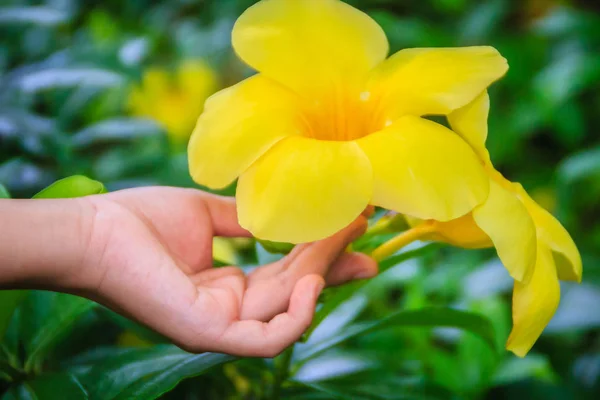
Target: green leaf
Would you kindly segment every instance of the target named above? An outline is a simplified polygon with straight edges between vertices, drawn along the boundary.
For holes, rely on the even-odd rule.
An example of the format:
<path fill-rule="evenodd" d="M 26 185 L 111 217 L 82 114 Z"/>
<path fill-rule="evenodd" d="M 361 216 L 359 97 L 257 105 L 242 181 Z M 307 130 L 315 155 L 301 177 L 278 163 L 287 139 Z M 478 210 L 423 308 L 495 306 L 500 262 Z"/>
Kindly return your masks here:
<path fill-rule="evenodd" d="M 19 376 L 20 372 L 8 361 L 0 357 L 0 381 L 4 380 L 10 382 L 14 380 L 15 378 Z"/>
<path fill-rule="evenodd" d="M 589 178 L 600 177 L 600 146 L 594 148 L 578 152 L 563 161 L 559 169 L 558 174 L 561 181 L 566 184 L 570 184 L 579 180 Z"/>
<path fill-rule="evenodd" d="M 36 292 L 27 305 L 31 308 L 22 315 L 26 335 L 24 335 L 24 345 L 26 352 L 25 370 L 30 371 L 38 365 L 44 358 L 70 331 L 78 319 L 95 307 L 96 303 L 80 297 L 60 293 L 44 292 Z"/>
<path fill-rule="evenodd" d="M 164 131 L 157 123 L 150 119 L 134 118 L 115 118 L 102 121 L 87 127 L 75 134 L 72 138 L 72 144 L 78 147 L 84 147 L 102 142 L 129 140 L 134 138 L 160 134 Z"/>
<path fill-rule="evenodd" d="M 482 2 L 477 5 L 470 8 L 470 12 L 466 14 L 465 18 L 457 24 L 460 31 L 458 40 L 464 44 L 474 44 L 486 41 L 501 22 L 508 10 L 506 2 L 499 0 L 490 0 L 492 1 Z"/>
<path fill-rule="evenodd" d="M 132 354 L 140 350 L 139 348 L 127 347 L 118 347 L 110 345 L 105 346 L 93 347 L 88 350 L 73 357 L 62 363 L 65 372 L 73 373 L 75 375 L 79 377 L 84 377 L 96 366 L 107 362 L 112 359 L 124 356 L 126 354 Z"/>
<path fill-rule="evenodd" d="M 485 341 L 492 350 L 496 351 L 494 328 L 489 320 L 481 315 L 449 308 L 439 307 L 429 307 L 415 310 L 402 310 L 378 321 L 359 323 L 348 327 L 342 333 L 326 339 L 296 354 L 296 360 L 300 361 L 307 360 L 324 351 L 340 344 L 354 337 L 367 334 L 376 331 L 392 327 L 448 327 L 461 329 L 476 334 Z"/>
<path fill-rule="evenodd" d="M 2 400 L 36 400 L 55 399 L 59 398 L 62 400 L 88 400 L 89 398 L 86 391 L 78 380 L 74 375 L 63 373 L 51 374 L 40 377 L 30 381 L 27 381 L 18 386 L 13 388 L 6 394 L 2 398 Z"/>
<path fill-rule="evenodd" d="M 143 340 L 155 343 L 169 343 L 168 339 L 156 332 L 136 322 L 110 310 L 111 309 L 101 308 L 98 311 L 104 316 L 127 331 L 130 331 Z"/>
<path fill-rule="evenodd" d="M 145 379 L 161 371 L 184 361 L 190 355 L 173 345 L 161 345 L 148 349 L 137 349 L 109 357 L 104 361 L 96 362 L 88 372 L 80 378 L 92 397 L 100 397 L 107 400 L 114 399 L 128 387 L 139 380 Z"/>
<path fill-rule="evenodd" d="M 355 354 L 349 351 L 334 351 L 325 353 L 306 362 L 298 369 L 294 371 L 293 379 L 297 381 L 306 382 L 313 382 L 328 381 L 358 374 L 358 373 L 382 368 L 381 362 L 374 357 L 370 357 L 364 354 L 359 353 Z"/>
<path fill-rule="evenodd" d="M 81 197 L 96 194 L 106 193 L 106 189 L 102 183 L 80 175 L 75 175 L 56 181 L 32 197 L 36 199 L 47 198 L 70 198 Z"/>
<path fill-rule="evenodd" d="M 305 337 L 309 337 L 318 325 L 332 312 L 344 302 L 354 295 L 354 293 L 363 287 L 369 281 L 356 281 L 335 289 L 334 293 L 327 298 L 321 309 L 316 312 L 311 326 L 305 334 Z M 379 267 L 380 274 L 389 269 L 407 260 L 421 256 L 440 246 L 437 244 L 429 244 L 418 249 L 405 252 L 388 258 L 380 262 Z"/>
<path fill-rule="evenodd" d="M 450 399 L 456 398 L 446 390 L 429 382 L 419 379 L 403 377 L 386 370 L 378 370 L 375 377 L 369 376 L 350 377 L 346 379 L 320 382 L 308 382 L 292 381 L 284 391 L 282 398 L 289 399 L 335 399 L 372 400 L 376 399 L 417 400 Z"/>
<path fill-rule="evenodd" d="M 45 6 L 32 6 L 30 7 L 4 7 L 0 8 L 0 24 L 10 25 L 17 24 L 30 24 L 40 26 L 54 26 L 62 23 L 67 22 L 69 15 L 65 12 L 58 9 Z"/>
<path fill-rule="evenodd" d="M 83 86 L 102 88 L 116 87 L 122 84 L 124 79 L 121 75 L 109 70 L 97 68 L 91 68 L 72 67 L 68 68 L 50 68 L 34 71 L 21 76 L 17 83 L 22 90 L 29 94 L 51 89 L 65 89 Z"/>
<path fill-rule="evenodd" d="M 233 357 L 221 354 L 207 353 L 197 355 L 188 353 L 172 345 L 159 345 L 149 349 L 139 349 L 116 356 L 92 367 L 88 373 L 81 377 L 82 383 L 88 390 L 92 398 L 101 398 L 106 400 L 127 399 L 137 398 L 151 400 L 170 390 L 184 379 L 199 375 L 214 366 L 233 360 Z"/>
<path fill-rule="evenodd" d="M 4 335 L 9 324 L 12 316 L 14 312 L 17 307 L 28 293 L 28 291 L 12 290 L 10 291 L 0 291 L 0 342 L 4 337 Z"/>
<path fill-rule="evenodd" d="M 496 372 L 494 379 L 494 384 L 499 386 L 509 384 L 515 382 L 534 378 L 538 380 L 551 382 L 557 380 L 551 364 L 546 356 L 538 354 L 530 354 L 525 358 L 510 358 L 506 359 Z"/>
<path fill-rule="evenodd" d="M 10 194 L 3 184 L 0 183 L 0 199 L 7 199 L 11 197 Z"/>
<path fill-rule="evenodd" d="M 280 242 L 276 242 L 265 240 L 256 239 L 256 241 L 261 244 L 262 247 L 268 252 L 272 254 L 288 254 L 294 247 L 294 245 L 290 243 Z"/>
<path fill-rule="evenodd" d="M 114 400 L 145 399 L 155 399 L 174 388 L 181 381 L 188 378 L 198 376 L 215 366 L 234 360 L 235 358 L 229 355 L 212 353 L 206 353 L 197 355 L 189 355 L 187 359 L 177 364 L 164 369 L 159 373 L 147 380 L 141 380 L 132 385 Z"/>

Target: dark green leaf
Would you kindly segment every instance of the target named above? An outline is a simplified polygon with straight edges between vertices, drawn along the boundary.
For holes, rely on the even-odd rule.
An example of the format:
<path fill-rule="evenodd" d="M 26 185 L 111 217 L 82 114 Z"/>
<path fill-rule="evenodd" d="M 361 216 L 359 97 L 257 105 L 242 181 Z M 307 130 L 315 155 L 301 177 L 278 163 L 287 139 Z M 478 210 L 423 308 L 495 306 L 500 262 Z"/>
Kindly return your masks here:
<path fill-rule="evenodd" d="M 163 370 L 159 373 L 147 380 L 141 380 L 132 385 L 124 392 L 115 400 L 142 399 L 155 399 L 174 388 L 182 380 L 200 375 L 215 366 L 234 360 L 234 357 L 222 354 L 210 353 L 195 355 L 189 355 L 188 358 L 177 364 Z"/>
<path fill-rule="evenodd" d="M 0 291 L 0 341 L 2 341 L 6 330 L 9 324 L 14 311 L 27 294 L 27 291 L 13 290 L 15 291 Z"/>
<path fill-rule="evenodd" d="M 322 308 L 317 311 L 313 319 L 313 323 L 305 335 L 306 337 L 310 336 L 316 327 L 334 310 L 353 295 L 358 290 L 364 286 L 369 281 L 356 281 L 335 289 L 335 291 L 326 301 L 323 305 Z M 415 250 L 405 252 L 388 258 L 380 262 L 379 271 L 381 273 L 407 260 L 418 257 L 439 247 L 437 244 L 430 244 Z"/>
<path fill-rule="evenodd" d="M 419 400 L 448 399 L 453 398 L 447 391 L 442 388 L 418 379 L 400 377 L 385 370 L 378 370 L 376 379 L 368 377 L 356 379 L 351 378 L 324 382 L 305 382 L 293 381 L 286 389 L 283 394 L 285 399 L 334 399 L 397 400 Z"/>
<path fill-rule="evenodd" d="M 449 308 L 437 307 L 430 307 L 414 310 L 405 310 L 397 312 L 379 321 L 359 323 L 346 328 L 342 333 L 326 339 L 297 353 L 295 358 L 299 361 L 308 359 L 324 351 L 340 344 L 354 337 L 376 331 L 392 327 L 448 327 L 462 329 L 478 335 L 488 344 L 491 349 L 496 350 L 494 329 L 490 321 L 481 315 Z"/>
<path fill-rule="evenodd" d="M 13 381 L 16 376 L 20 375 L 20 371 L 12 365 L 11 366 L 10 362 L 4 359 L 0 356 L 0 381 L 4 380 L 9 381 Z"/>
<path fill-rule="evenodd" d="M 172 345 L 159 345 L 149 349 L 139 349 L 118 355 L 92 367 L 85 375 L 81 377 L 81 381 L 88 390 L 91 398 L 97 398 L 105 400 L 122 399 L 154 399 L 176 386 L 181 380 L 201 374 L 211 367 L 233 360 L 235 358 L 225 355 L 209 353 L 197 355 L 188 353 Z"/>
<path fill-rule="evenodd" d="M 190 355 L 172 345 L 162 345 L 147 349 L 137 349 L 128 351 L 121 354 L 114 354 L 103 361 L 95 363 L 87 373 L 80 377 L 81 381 L 88 390 L 92 398 L 100 398 L 104 400 L 115 399 L 128 387 L 137 381 L 146 379 L 160 371 L 182 362 Z"/>
<path fill-rule="evenodd" d="M 104 316 L 124 329 L 135 333 L 135 335 L 144 340 L 155 343 L 167 343 L 168 339 L 156 332 L 125 317 L 110 310 L 105 308 L 97 310 Z"/>
<path fill-rule="evenodd" d="M 23 326 L 29 331 L 24 344 L 27 353 L 25 367 L 28 371 L 35 367 L 56 345 L 71 329 L 79 318 L 96 306 L 97 304 L 86 299 L 70 295 L 58 293 L 44 292 L 32 297 L 30 305 L 35 308 L 31 312 L 23 314 Z M 35 298 L 46 298 L 36 305 Z"/>
<path fill-rule="evenodd" d="M 43 400 L 50 399 L 73 400 L 89 400 L 88 394 L 76 377 L 70 374 L 63 373 L 46 375 L 30 381 L 27 381 L 18 386 L 13 388 L 6 394 L 2 398 L 2 400 Z"/>
<path fill-rule="evenodd" d="M 36 199 L 47 198 L 68 198 L 81 197 L 89 195 L 105 193 L 106 190 L 103 184 L 99 182 L 80 175 L 75 175 L 57 181 L 32 197 Z"/>

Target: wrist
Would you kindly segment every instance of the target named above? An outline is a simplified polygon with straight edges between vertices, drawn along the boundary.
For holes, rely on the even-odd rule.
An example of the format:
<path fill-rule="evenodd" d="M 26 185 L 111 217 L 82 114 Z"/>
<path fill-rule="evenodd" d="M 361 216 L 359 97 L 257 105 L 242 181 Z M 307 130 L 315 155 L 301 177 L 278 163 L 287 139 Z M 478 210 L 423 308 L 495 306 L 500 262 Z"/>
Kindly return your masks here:
<path fill-rule="evenodd" d="M 77 199 L 0 200 L 0 288 L 29 288 L 58 289 L 76 287 L 82 274 L 93 228 L 95 209 L 85 198 Z"/>

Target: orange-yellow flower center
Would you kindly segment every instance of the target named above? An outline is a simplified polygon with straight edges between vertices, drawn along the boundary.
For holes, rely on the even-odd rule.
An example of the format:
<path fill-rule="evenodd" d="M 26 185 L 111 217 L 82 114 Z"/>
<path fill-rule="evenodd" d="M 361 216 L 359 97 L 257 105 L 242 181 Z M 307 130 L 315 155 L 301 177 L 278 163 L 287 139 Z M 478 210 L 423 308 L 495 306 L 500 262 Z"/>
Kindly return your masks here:
<path fill-rule="evenodd" d="M 375 131 L 372 127 L 366 105 L 367 105 L 368 95 L 351 95 L 341 92 L 332 94 L 329 98 L 316 100 L 307 109 L 305 115 L 307 120 L 308 128 L 304 135 L 315 139 L 333 141 L 349 141 L 361 138 Z"/>

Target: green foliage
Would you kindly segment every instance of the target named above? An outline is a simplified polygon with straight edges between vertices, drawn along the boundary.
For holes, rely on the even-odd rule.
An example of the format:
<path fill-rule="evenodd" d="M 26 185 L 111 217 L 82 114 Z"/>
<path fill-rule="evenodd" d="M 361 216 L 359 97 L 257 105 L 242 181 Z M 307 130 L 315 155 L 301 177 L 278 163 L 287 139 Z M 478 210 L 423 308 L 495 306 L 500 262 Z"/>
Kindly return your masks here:
<path fill-rule="evenodd" d="M 4 186 L 5 185 L 0 184 L 0 199 L 10 198 L 10 195 L 8 191 Z"/>
<path fill-rule="evenodd" d="M 2 304 L 2 307 L 0 307 L 0 339 L 3 338 L 11 318 L 16 308 L 26 295 L 28 293 L 25 291 L 21 291 L 15 290 L 13 291 L 6 291 L 0 292 L 0 304 Z"/>
<path fill-rule="evenodd" d="M 69 198 L 79 197 L 97 194 L 106 193 L 106 189 L 102 183 L 95 181 L 83 176 L 73 176 L 59 180 L 33 196 L 34 199 Z"/>
<path fill-rule="evenodd" d="M 494 163 L 510 180 L 522 182 L 535 199 L 559 217 L 574 238 L 584 258 L 584 282 L 581 286 L 563 285 L 563 300 L 554 320 L 526 359 L 519 359 L 502 350 L 510 330 L 510 280 L 490 251 L 463 251 L 433 244 L 412 248 L 381 262 L 379 277 L 325 290 L 311 327 L 301 341 L 274 360 L 232 358 L 217 354 L 192 355 L 176 348 L 159 335 L 88 300 L 69 295 L 34 291 L 0 291 L 0 399 L 222 399 L 226 398 L 369 399 L 595 398 L 600 391 L 600 317 L 595 305 L 600 301 L 600 140 L 596 131 L 600 123 L 600 17 L 596 3 L 588 1 L 437 0 L 433 1 L 348 0 L 377 19 L 389 38 L 392 52 L 407 47 L 493 45 L 509 60 L 510 72 L 491 88 L 491 109 L 488 145 Z M 223 86 L 235 83 L 252 73 L 231 54 L 230 37 L 232 22 L 253 0 L 87 2 L 10 0 L 0 5 L 0 201 L 6 198 L 55 198 L 85 196 L 131 187 L 158 184 L 195 187 L 188 174 L 185 149 L 172 144 L 165 126 L 149 117 L 132 116 L 128 94 L 151 66 L 172 72 L 183 60 L 203 58 L 218 71 Z M 263 242 L 240 252 L 243 268 L 275 260 L 291 248 L 284 244 Z M 379 231 L 352 244 L 354 250 L 368 252 L 405 226 L 402 219 L 384 215 Z M 219 193 L 233 195 L 235 185 Z"/>

